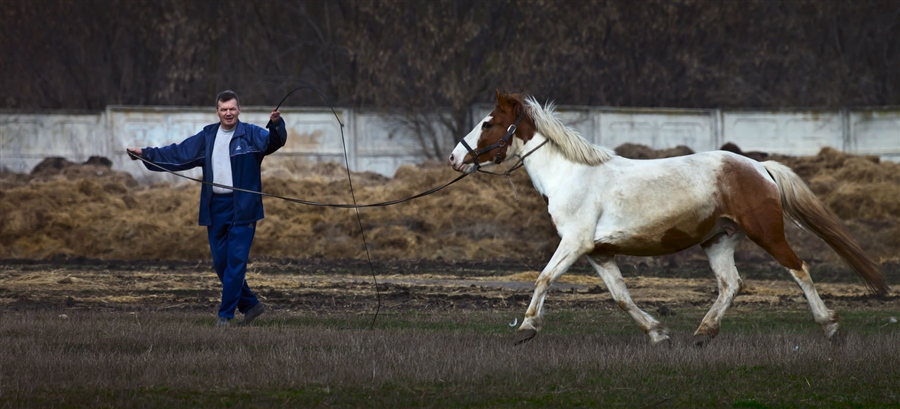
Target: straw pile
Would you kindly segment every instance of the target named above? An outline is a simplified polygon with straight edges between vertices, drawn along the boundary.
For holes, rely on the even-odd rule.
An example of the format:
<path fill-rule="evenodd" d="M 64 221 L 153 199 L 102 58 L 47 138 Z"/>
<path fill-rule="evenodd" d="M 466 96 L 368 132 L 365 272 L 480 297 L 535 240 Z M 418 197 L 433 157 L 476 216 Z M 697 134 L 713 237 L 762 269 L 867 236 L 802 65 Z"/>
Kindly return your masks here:
<path fill-rule="evenodd" d="M 472 175 L 438 193 L 398 205 L 360 210 L 361 233 L 354 210 L 307 206 L 265 197 L 266 218 L 259 223 L 252 255 L 279 258 L 364 258 L 363 232 L 373 259 L 481 260 L 501 258 L 548 259 L 559 242 L 542 201 L 522 169 L 510 179 L 488 175 Z M 96 157 L 81 165 L 58 158 L 49 158 L 27 175 L 6 172 L 0 175 L 0 258 L 42 259 L 64 257 L 128 260 L 155 259 L 180 260 L 205 260 L 210 258 L 205 229 L 197 225 L 199 186 L 193 183 L 140 186 L 129 174 L 111 169 L 108 160 Z M 896 261 L 900 250 L 900 164 L 879 161 L 877 157 L 852 156 L 827 148 L 814 157 L 768 156 L 793 168 L 841 219 L 877 262 Z M 264 164 L 263 187 L 269 193 L 326 203 L 351 203 L 346 170 L 340 165 L 299 163 L 273 157 Z M 373 173 L 353 173 L 352 182 L 358 203 L 371 203 L 407 197 L 450 181 L 459 175 L 442 162 L 400 167 L 391 179 Z M 813 235 L 789 231 L 789 240 L 801 256 L 832 260 L 833 253 Z M 630 157 L 672 156 L 691 152 L 686 148 L 661 152 L 632 144 L 616 149 L 619 154 Z M 747 247 L 748 257 L 759 257 L 759 250 Z"/>

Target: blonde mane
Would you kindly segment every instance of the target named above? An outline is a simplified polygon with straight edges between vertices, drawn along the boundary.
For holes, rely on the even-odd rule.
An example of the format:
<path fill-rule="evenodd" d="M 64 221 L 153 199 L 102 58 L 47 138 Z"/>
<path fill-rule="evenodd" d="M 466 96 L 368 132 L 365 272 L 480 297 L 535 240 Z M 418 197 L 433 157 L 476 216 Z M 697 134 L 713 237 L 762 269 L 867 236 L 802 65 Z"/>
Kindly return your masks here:
<path fill-rule="evenodd" d="M 609 160 L 615 155 L 613 151 L 590 143 L 578 132 L 564 125 L 557 117 L 555 113 L 555 105 L 552 101 L 542 107 L 532 95 L 525 99 L 526 107 L 538 131 L 550 141 L 552 146 L 566 158 L 571 161 L 588 165 L 599 165 Z"/>

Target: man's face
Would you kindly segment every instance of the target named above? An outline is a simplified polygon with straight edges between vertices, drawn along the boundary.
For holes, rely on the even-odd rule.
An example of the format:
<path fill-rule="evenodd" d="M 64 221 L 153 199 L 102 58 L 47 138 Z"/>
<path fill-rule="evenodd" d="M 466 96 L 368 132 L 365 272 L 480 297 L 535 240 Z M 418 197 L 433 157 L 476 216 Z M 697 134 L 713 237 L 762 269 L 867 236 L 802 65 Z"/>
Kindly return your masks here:
<path fill-rule="evenodd" d="M 217 101 L 217 113 L 223 130 L 229 130 L 235 127 L 238 121 L 238 117 L 240 113 L 240 107 L 236 99 L 232 99 L 225 102 Z"/>

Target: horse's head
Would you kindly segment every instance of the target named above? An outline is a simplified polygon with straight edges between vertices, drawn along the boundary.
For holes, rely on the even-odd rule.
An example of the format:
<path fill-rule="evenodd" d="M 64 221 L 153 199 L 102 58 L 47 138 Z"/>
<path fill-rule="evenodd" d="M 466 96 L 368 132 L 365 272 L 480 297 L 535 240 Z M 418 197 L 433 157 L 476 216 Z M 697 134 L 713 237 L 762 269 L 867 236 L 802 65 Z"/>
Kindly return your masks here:
<path fill-rule="evenodd" d="M 533 122 L 527 115 L 525 105 L 521 96 L 517 94 L 502 94 L 497 90 L 497 104 L 492 112 L 476 125 L 474 129 L 459 142 L 450 155 L 449 160 L 453 168 L 458 171 L 468 173 L 474 172 L 483 165 L 492 163 L 498 164 L 516 153 L 522 144 L 515 143 L 516 138 L 527 141 L 534 135 L 535 127 Z"/>

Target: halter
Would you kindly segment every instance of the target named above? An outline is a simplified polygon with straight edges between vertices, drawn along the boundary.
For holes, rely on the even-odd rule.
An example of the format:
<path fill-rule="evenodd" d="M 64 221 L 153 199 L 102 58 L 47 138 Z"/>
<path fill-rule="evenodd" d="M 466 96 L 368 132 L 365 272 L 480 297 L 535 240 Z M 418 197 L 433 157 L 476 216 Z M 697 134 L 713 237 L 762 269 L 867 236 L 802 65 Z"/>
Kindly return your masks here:
<path fill-rule="evenodd" d="M 501 148 L 501 150 L 493 160 L 494 164 L 499 164 L 504 160 L 505 154 L 502 149 L 508 145 L 512 137 L 515 133 L 518 125 L 525 115 L 525 111 L 524 108 L 514 123 L 509 126 L 504 137 L 500 139 L 496 142 L 488 146 L 478 150 L 472 149 L 467 143 L 464 138 L 459 141 L 473 157 L 474 171 L 479 170 L 480 164 L 477 157 L 496 148 Z"/>

